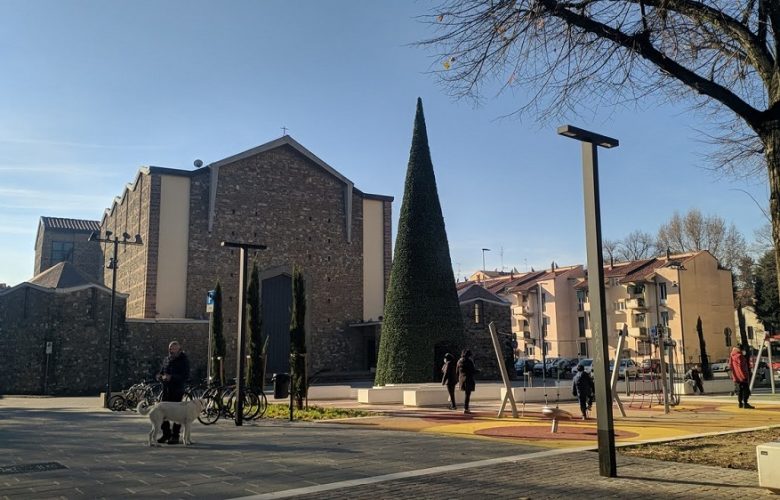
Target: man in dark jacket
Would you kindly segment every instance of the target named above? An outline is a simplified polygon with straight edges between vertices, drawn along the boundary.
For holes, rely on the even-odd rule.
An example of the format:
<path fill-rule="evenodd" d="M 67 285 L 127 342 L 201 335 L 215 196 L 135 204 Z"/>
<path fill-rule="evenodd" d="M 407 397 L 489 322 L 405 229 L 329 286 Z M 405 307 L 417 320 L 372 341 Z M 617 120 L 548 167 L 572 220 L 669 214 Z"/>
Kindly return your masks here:
<path fill-rule="evenodd" d="M 165 359 L 157 377 L 163 385 L 162 401 L 181 402 L 184 395 L 185 385 L 189 377 L 190 370 L 188 358 L 177 341 L 172 341 L 168 347 L 169 354 Z M 161 427 L 163 435 L 158 441 L 158 443 L 179 444 L 180 424 L 174 423 L 172 430 L 169 421 L 164 421 Z"/>
<path fill-rule="evenodd" d="M 572 389 L 573 395 L 577 397 L 579 402 L 583 420 L 587 420 L 587 411 L 589 410 L 595 389 L 594 383 L 592 377 L 588 373 L 584 371 L 584 366 L 580 363 L 577 367 L 577 372 L 572 381 Z"/>

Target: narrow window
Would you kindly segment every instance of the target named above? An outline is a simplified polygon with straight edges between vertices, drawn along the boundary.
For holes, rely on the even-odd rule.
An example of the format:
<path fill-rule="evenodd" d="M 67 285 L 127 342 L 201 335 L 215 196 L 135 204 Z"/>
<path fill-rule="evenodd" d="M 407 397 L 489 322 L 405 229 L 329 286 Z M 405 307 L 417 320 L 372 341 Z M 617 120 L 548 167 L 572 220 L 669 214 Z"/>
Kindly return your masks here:
<path fill-rule="evenodd" d="M 478 301 L 474 303 L 474 320 L 475 324 L 480 324 L 481 322 L 482 310 L 482 306 L 481 302 Z"/>

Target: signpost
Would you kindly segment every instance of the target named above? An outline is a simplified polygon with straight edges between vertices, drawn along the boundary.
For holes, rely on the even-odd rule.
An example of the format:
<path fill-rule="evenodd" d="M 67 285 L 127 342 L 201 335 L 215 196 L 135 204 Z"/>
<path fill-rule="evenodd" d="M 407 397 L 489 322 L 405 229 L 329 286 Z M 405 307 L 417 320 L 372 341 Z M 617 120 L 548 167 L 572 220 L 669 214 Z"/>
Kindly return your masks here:
<path fill-rule="evenodd" d="M 213 357 L 212 348 L 212 335 L 213 323 L 212 325 L 214 304 L 216 294 L 216 290 L 210 290 L 207 292 L 206 307 L 206 312 L 209 313 L 208 347 L 207 370 L 207 383 L 211 385 L 212 377 L 212 355 Z"/>

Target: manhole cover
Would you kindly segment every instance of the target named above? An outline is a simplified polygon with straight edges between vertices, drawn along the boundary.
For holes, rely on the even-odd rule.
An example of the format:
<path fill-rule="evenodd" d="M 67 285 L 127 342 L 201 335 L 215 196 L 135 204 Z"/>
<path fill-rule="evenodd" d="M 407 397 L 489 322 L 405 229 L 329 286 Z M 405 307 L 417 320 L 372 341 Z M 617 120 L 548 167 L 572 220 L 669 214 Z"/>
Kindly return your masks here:
<path fill-rule="evenodd" d="M 24 464 L 19 464 L 8 466 L 0 466 L 0 475 L 7 474 L 14 474 L 31 473 L 48 471 L 52 470 L 67 469 L 67 467 L 57 462 L 48 462 L 44 463 Z"/>

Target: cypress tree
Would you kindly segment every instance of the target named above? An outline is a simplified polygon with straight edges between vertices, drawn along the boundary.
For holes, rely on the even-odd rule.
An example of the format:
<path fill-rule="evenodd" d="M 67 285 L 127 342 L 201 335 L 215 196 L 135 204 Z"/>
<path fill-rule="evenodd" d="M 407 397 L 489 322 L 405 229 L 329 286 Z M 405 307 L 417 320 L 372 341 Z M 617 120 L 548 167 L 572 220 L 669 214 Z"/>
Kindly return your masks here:
<path fill-rule="evenodd" d="M 254 260 L 249 281 L 247 293 L 248 343 L 247 350 L 250 360 L 246 374 L 246 386 L 256 391 L 262 388 L 264 383 L 263 377 L 264 373 L 264 360 L 262 354 L 262 350 L 264 343 L 261 329 L 262 327 L 259 274 L 257 262 Z"/>
<path fill-rule="evenodd" d="M 216 282 L 215 293 L 212 316 L 211 329 L 210 335 L 212 359 L 210 360 L 212 368 L 211 370 L 212 376 L 219 380 L 220 384 L 224 384 L 223 374 L 220 369 L 220 361 L 216 358 L 221 357 L 224 364 L 226 349 L 225 339 L 223 333 L 222 295 L 220 281 Z"/>
<path fill-rule="evenodd" d="M 376 386 L 394 383 L 414 383 L 430 381 L 435 364 L 434 350 L 437 345 L 445 345 L 454 353 L 463 342 L 464 326 L 458 301 L 447 238 L 429 148 L 421 98 L 418 98 L 412 141 L 390 279 L 385 307 L 375 381 Z"/>
<path fill-rule="evenodd" d="M 747 334 L 746 325 L 746 320 L 741 305 L 739 305 L 737 309 L 737 313 L 738 323 L 740 338 L 740 342 L 743 348 L 747 350 L 749 345 Z"/>
<path fill-rule="evenodd" d="M 703 375 L 706 380 L 711 380 L 712 376 L 708 356 L 706 352 L 706 344 L 704 339 L 702 321 L 699 315 L 697 322 L 696 329 L 699 341 L 700 348 L 701 366 Z"/>
<path fill-rule="evenodd" d="M 294 266 L 292 284 L 292 306 L 290 330 L 290 358 L 291 380 L 291 390 L 298 409 L 303 409 L 303 401 L 306 395 L 306 364 L 305 325 L 306 303 L 304 278 L 301 270 L 298 266 Z"/>

